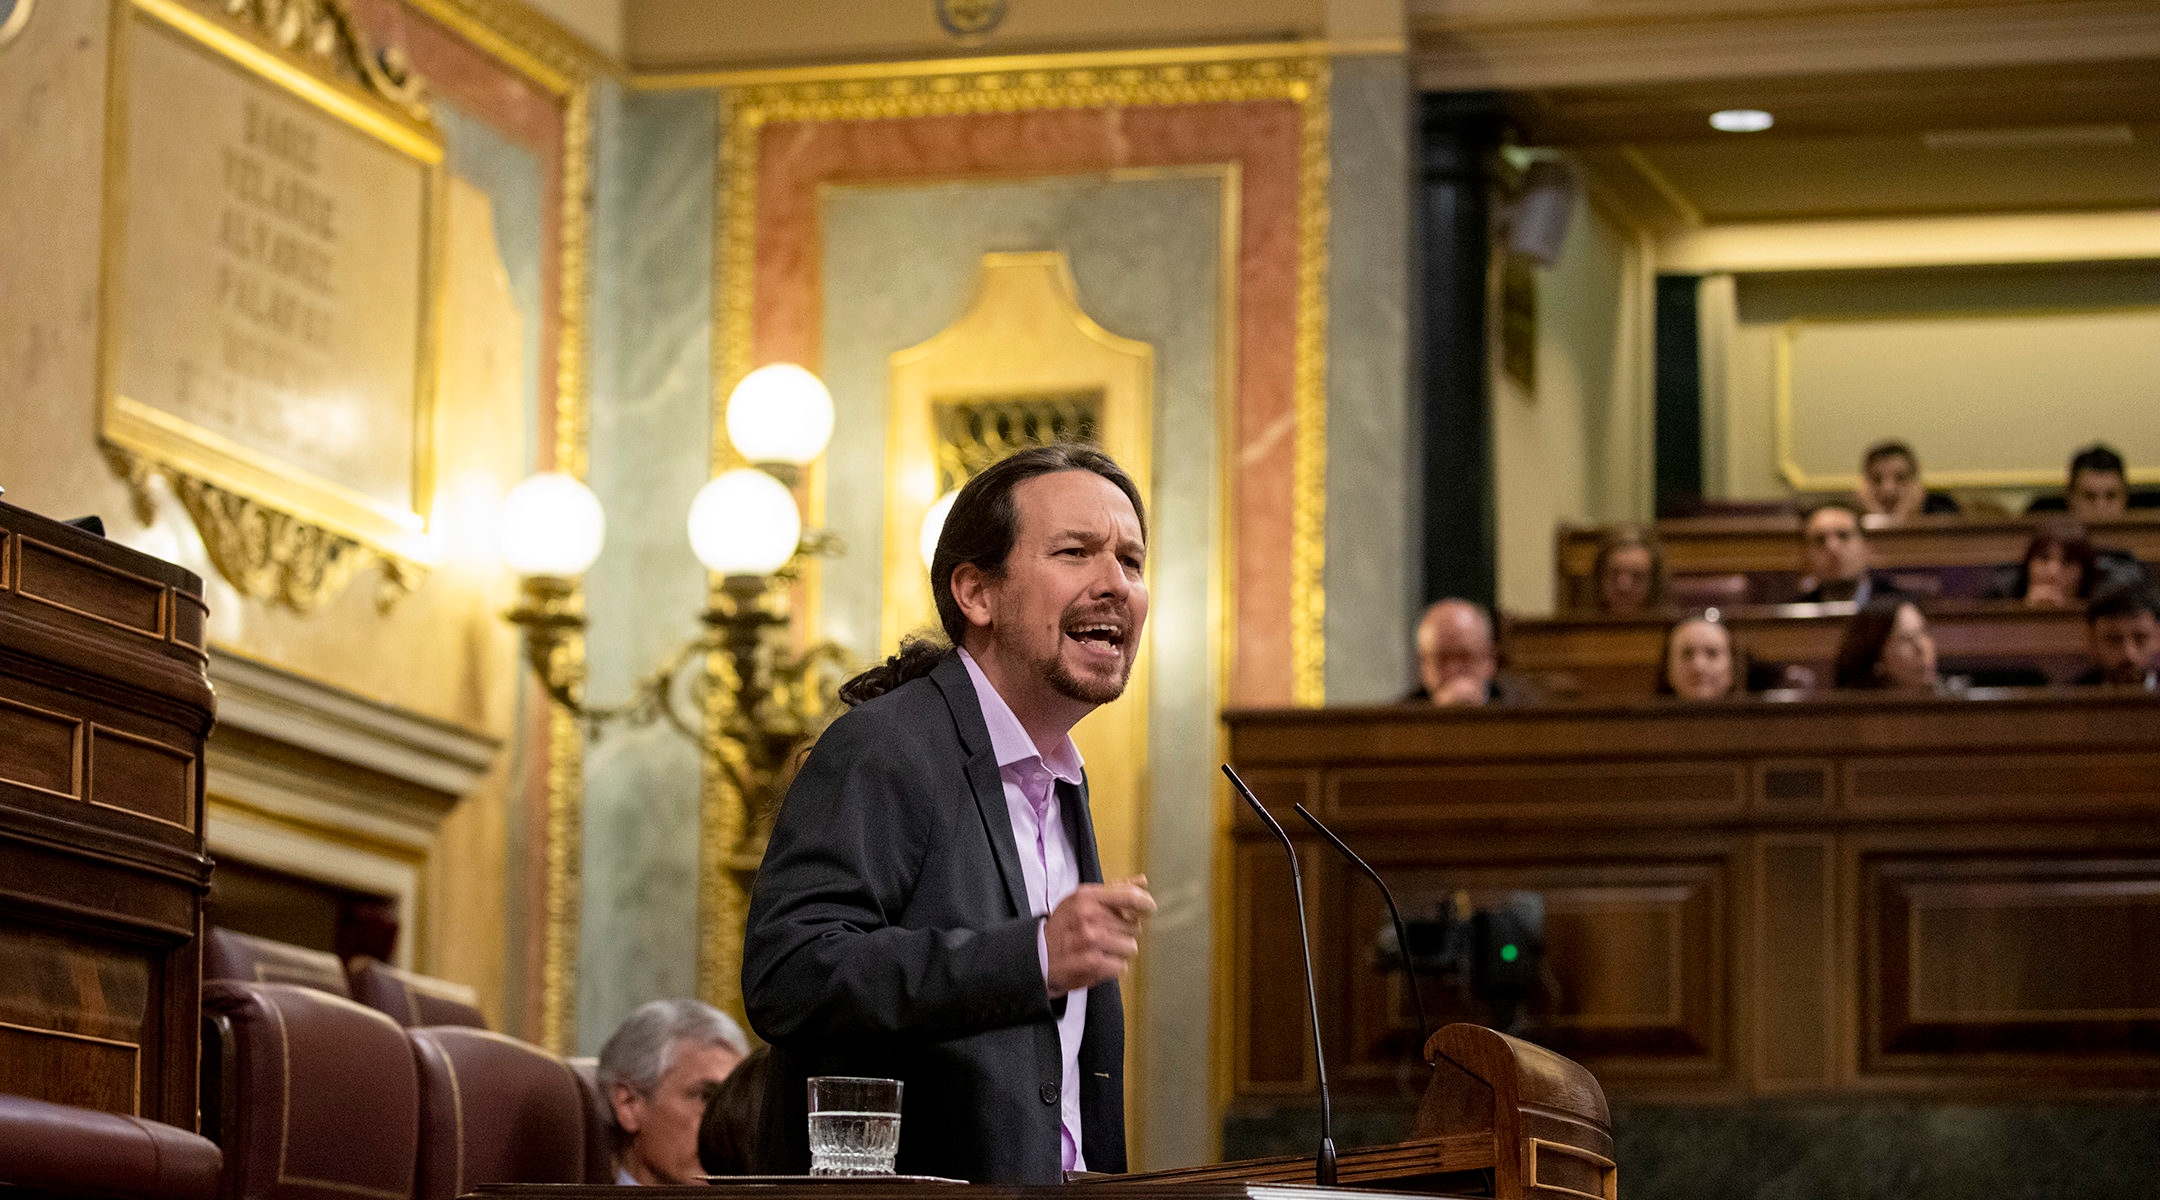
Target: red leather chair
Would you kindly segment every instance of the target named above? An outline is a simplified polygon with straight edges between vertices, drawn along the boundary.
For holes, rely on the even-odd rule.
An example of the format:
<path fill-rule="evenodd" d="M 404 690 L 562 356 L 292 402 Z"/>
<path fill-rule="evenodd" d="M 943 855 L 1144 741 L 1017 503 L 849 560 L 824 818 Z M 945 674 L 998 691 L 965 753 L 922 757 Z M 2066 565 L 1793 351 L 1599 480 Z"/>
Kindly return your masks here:
<path fill-rule="evenodd" d="M 471 987 L 406 971 L 365 956 L 352 959 L 349 973 L 352 995 L 357 1001 L 386 1014 L 404 1026 L 464 1026 L 486 1029 L 487 1023 L 478 1006 L 476 992 Z"/>
<path fill-rule="evenodd" d="M 225 1154 L 220 1200 L 408 1200 L 412 1196 L 419 1137 L 417 1070 L 406 1032 L 386 1015 L 313 987 L 216 979 L 202 986 L 205 1021 L 204 1124 Z"/>
<path fill-rule="evenodd" d="M 205 941 L 203 980 L 237 980 L 260 983 L 296 984 L 350 998 L 352 994 L 343 965 L 335 955 L 220 928 L 210 928 Z"/>
<path fill-rule="evenodd" d="M 158 1122 L 0 1093 L 0 1192 L 18 1192 L 34 1196 L 101 1197 L 113 1200 L 213 1200 L 217 1193 L 221 1159 L 218 1147 L 202 1137 Z"/>
<path fill-rule="evenodd" d="M 611 1177 L 609 1156 L 597 1115 L 597 1099 L 565 1061 L 538 1047 L 501 1034 L 465 1027 L 419 1027 L 408 1031 L 420 1082 L 421 1138 L 413 1200 L 453 1200 L 480 1185 L 494 1183 L 607 1183 Z"/>

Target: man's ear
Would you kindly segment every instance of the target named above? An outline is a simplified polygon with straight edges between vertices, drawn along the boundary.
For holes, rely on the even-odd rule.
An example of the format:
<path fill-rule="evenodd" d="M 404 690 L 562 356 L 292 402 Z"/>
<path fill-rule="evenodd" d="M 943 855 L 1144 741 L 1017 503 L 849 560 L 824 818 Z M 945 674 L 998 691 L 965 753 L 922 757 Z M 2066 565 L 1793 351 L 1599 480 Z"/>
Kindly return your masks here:
<path fill-rule="evenodd" d="M 611 1086 L 609 1100 L 618 1126 L 624 1133 L 635 1136 L 640 1130 L 643 1107 L 642 1098 L 633 1085 L 628 1080 L 616 1080 Z"/>
<path fill-rule="evenodd" d="M 972 627 L 987 628 L 993 623 L 995 607 L 991 576 L 976 565 L 964 562 L 955 566 L 951 579 L 952 593 L 965 618 Z"/>

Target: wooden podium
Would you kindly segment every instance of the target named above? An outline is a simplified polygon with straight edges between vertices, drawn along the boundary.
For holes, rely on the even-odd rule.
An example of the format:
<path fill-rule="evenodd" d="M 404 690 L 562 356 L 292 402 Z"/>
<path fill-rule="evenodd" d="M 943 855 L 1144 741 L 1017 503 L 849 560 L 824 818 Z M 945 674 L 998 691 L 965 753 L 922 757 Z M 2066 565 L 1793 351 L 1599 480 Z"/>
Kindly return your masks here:
<path fill-rule="evenodd" d="M 1479 1026 L 1456 1023 L 1437 1032 L 1426 1045 L 1435 1070 L 1419 1108 L 1412 1138 L 1402 1143 L 1341 1151 L 1337 1185 L 1356 1189 L 1358 1200 L 1383 1200 L 1387 1197 L 1473 1196 L 1504 1200 L 1617 1200 L 1617 1183 L 1609 1114 L 1601 1088 L 1586 1069 L 1560 1055 Z M 970 1185 L 970 1200 L 1069 1200 L 1076 1189 L 1177 1200 L 1313 1200 L 1342 1193 L 1313 1185 L 1314 1158 L 1289 1156 L 1145 1173 L 1080 1177 L 1063 1187 Z M 753 1192 L 758 1200 L 920 1200 L 938 1184 L 887 1178 L 757 1177 L 718 1185 Z M 623 1200 L 615 1186 L 496 1184 L 476 1188 L 473 1200 Z M 642 1200 L 700 1200 L 713 1194 L 704 1188 L 640 1188 Z"/>
<path fill-rule="evenodd" d="M 196 1129 L 200 965 L 196 934 L 211 865 L 204 848 L 201 757 L 215 707 L 207 677 L 201 580 L 178 567 L 22 509 L 0 502 L 0 1092 Z"/>
<path fill-rule="evenodd" d="M 1454 1023 L 1434 1034 L 1425 1047 L 1435 1070 L 1421 1102 L 1410 1139 L 1400 1143 L 1341 1151 L 1338 1162 L 1338 1185 L 1409 1193 L 1489 1196 L 1497 1200 L 1617 1200 L 1617 1178 L 1608 1108 L 1600 1085 L 1585 1068 L 1553 1052 L 1481 1026 Z M 1090 1185 L 1107 1188 L 1212 1183 L 1308 1185 L 1313 1181 L 1314 1157 L 1289 1156 L 1101 1178 Z"/>

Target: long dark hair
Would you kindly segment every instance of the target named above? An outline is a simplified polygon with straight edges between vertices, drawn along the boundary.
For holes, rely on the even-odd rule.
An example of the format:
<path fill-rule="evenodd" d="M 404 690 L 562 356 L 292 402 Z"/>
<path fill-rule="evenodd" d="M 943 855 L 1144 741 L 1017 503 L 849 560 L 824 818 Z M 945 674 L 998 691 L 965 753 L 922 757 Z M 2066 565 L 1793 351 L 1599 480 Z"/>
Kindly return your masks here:
<path fill-rule="evenodd" d="M 759 1136 L 765 1108 L 765 1096 L 773 1069 L 770 1048 L 761 1046 L 740 1062 L 707 1096 L 697 1135 L 698 1159 L 706 1172 L 715 1175 L 744 1175 L 758 1173 Z"/>
<path fill-rule="evenodd" d="M 2030 563 L 2050 549 L 2056 549 L 2066 562 L 2075 564 L 2079 569 L 2078 584 L 2074 593 L 2075 599 L 2089 599 L 2097 576 L 2097 553 L 2082 525 L 2072 520 L 2050 520 L 2038 526 L 2019 563 L 2016 597 L 2022 599 L 2030 588 Z"/>
<path fill-rule="evenodd" d="M 965 638 L 968 622 L 952 592 L 952 575 L 961 564 L 971 564 L 994 578 L 1001 575 L 1019 532 L 1019 509 L 1013 497 L 1018 485 L 1038 476 L 1073 470 L 1090 471 L 1116 485 L 1132 504 L 1144 540 L 1147 535 L 1145 506 L 1139 490 L 1127 473 L 1103 451 L 1090 444 L 1063 441 L 1016 452 L 984 469 L 962 486 L 941 530 L 930 568 L 930 581 L 943 637 L 914 635 L 904 638 L 897 653 L 844 683 L 838 696 L 852 707 L 928 673 Z"/>
<path fill-rule="evenodd" d="M 1878 669 L 1884 649 L 1894 629 L 1898 613 L 1909 604 L 1919 608 L 1908 596 L 1874 597 L 1851 618 L 1840 641 L 1834 665 L 1834 685 L 1841 689 L 1872 689 L 1887 686 Z"/>

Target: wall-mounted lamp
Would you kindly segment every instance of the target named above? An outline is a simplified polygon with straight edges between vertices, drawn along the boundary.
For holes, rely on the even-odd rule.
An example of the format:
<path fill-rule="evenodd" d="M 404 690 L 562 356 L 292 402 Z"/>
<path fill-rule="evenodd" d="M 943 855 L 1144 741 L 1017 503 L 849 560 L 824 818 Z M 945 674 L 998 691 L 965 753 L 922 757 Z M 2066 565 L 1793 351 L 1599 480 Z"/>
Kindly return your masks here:
<path fill-rule="evenodd" d="M 786 592 L 802 555 L 839 553 L 838 541 L 814 530 L 807 535 L 791 486 L 830 441 L 833 423 L 832 397 L 813 374 L 793 364 L 776 364 L 748 373 L 730 394 L 725 421 L 735 449 L 756 466 L 726 470 L 701 487 L 690 507 L 686 526 L 693 552 L 715 578 L 700 620 L 706 628 L 639 681 L 629 699 L 613 705 L 591 705 L 584 695 L 582 666 L 561 651 L 586 625 L 576 581 L 599 556 L 607 521 L 597 498 L 583 483 L 565 474 L 541 473 L 522 482 L 505 498 L 498 526 L 504 561 L 522 577 L 521 603 L 504 616 L 524 631 L 526 657 L 554 702 L 581 720 L 593 736 L 618 719 L 641 725 L 662 718 L 730 772 L 755 812 L 763 808 L 774 777 L 790 749 L 815 731 L 831 711 L 846 655 L 831 642 L 790 653 L 783 632 L 790 621 Z M 718 714 L 717 738 L 740 747 L 741 754 L 728 753 L 707 736 L 704 698 L 716 673 L 730 701 Z M 687 689 L 697 702 L 689 715 L 677 709 L 677 678 L 693 661 L 704 665 Z"/>

